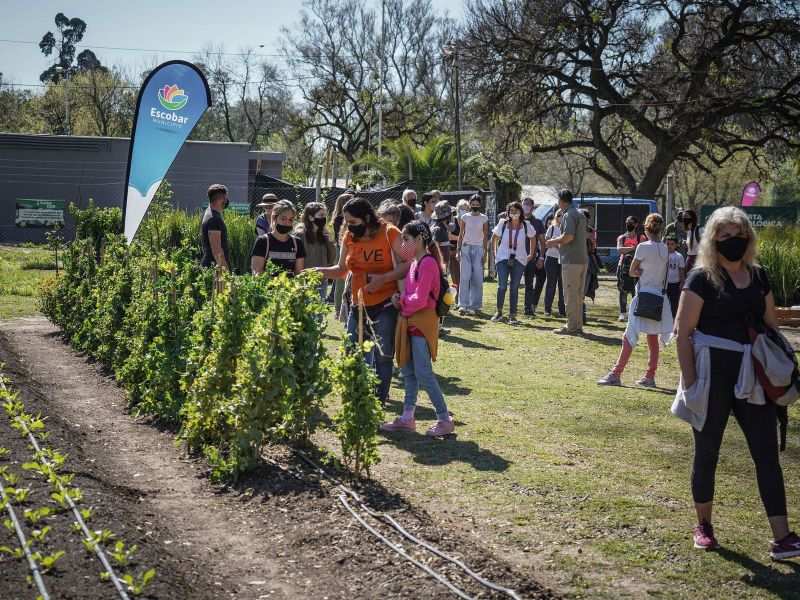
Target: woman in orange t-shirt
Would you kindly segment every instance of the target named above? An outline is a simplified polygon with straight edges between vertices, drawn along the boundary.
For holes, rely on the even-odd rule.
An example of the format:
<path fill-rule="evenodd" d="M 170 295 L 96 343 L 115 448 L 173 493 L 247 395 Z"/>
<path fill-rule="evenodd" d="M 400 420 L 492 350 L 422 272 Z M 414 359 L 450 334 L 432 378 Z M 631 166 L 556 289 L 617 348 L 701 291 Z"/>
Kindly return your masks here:
<path fill-rule="evenodd" d="M 362 292 L 367 316 L 372 323 L 371 327 L 365 327 L 364 338 L 375 342 L 375 348 L 366 354 L 366 361 L 375 368 L 379 378 L 378 396 L 382 402 L 388 401 L 393 370 L 394 338 L 398 312 L 390 299 L 399 290 L 398 281 L 404 279 L 410 264 L 401 260 L 401 235 L 399 230 L 391 224 L 381 222 L 370 203 L 362 198 L 352 198 L 343 208 L 344 220 L 347 230 L 342 240 L 342 248 L 338 265 L 332 267 L 316 269 L 326 278 L 344 278 L 348 273 L 352 273 L 352 306 L 347 321 L 347 331 L 352 342 L 357 341 L 357 333 L 359 292 Z"/>

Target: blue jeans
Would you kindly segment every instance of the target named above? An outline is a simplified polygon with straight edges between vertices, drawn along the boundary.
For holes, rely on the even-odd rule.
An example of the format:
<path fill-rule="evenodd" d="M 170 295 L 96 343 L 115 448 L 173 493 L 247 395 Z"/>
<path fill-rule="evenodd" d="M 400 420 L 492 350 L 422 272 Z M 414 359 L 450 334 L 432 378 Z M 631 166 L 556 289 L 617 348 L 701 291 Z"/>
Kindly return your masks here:
<path fill-rule="evenodd" d="M 369 327 L 365 314 L 364 333 L 364 341 L 370 340 L 375 343 L 375 347 L 365 355 L 366 362 L 375 369 L 379 379 L 379 383 L 377 391 L 378 398 L 383 402 L 388 401 L 393 369 L 395 328 L 397 323 L 398 311 L 390 304 L 383 308 L 375 317 L 371 328 Z M 358 308 L 354 305 L 349 312 L 347 323 L 347 331 L 351 342 L 356 343 L 358 339 Z M 377 339 L 372 337 L 373 328 Z"/>
<path fill-rule="evenodd" d="M 409 410 L 416 406 L 418 393 L 420 387 L 427 392 L 434 407 L 439 420 L 447 420 L 449 415 L 446 403 L 433 370 L 431 357 L 426 339 L 421 336 L 409 336 L 411 349 L 411 356 L 409 362 L 401 368 L 405 392 L 404 409 Z"/>
<path fill-rule="evenodd" d="M 509 302 L 510 306 L 509 314 L 514 317 L 517 313 L 517 311 L 520 281 L 525 271 L 525 266 L 515 259 L 506 260 L 496 263 L 496 267 L 498 278 L 497 301 L 497 312 L 502 313 L 506 291 L 508 287 L 508 279 L 511 279 L 510 287 L 511 287 Z"/>
<path fill-rule="evenodd" d="M 463 244 L 461 251 L 460 280 L 458 299 L 459 306 L 464 309 L 473 310 L 479 310 L 482 306 L 483 284 L 483 246 Z"/>

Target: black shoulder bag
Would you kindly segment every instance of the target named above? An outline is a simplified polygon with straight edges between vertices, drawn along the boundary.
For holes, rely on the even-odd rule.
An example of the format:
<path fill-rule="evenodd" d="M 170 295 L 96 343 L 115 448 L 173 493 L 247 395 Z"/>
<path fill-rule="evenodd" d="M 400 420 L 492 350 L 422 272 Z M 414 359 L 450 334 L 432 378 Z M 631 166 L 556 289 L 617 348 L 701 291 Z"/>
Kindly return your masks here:
<path fill-rule="evenodd" d="M 649 292 L 644 292 L 640 291 L 637 295 L 637 303 L 634 312 L 635 316 L 661 322 L 662 316 L 664 299 L 666 295 L 667 280 L 669 269 L 669 252 L 667 252 L 667 264 L 662 291 L 662 295 Z"/>

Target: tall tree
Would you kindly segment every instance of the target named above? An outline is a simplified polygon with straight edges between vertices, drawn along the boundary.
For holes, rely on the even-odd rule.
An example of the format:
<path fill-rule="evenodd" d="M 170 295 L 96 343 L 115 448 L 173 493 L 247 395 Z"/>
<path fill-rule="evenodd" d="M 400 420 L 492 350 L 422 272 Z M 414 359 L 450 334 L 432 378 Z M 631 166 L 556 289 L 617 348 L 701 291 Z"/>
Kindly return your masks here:
<path fill-rule="evenodd" d="M 208 79 L 213 103 L 207 115 L 198 126 L 193 137 L 199 139 L 223 140 L 234 142 L 247 142 L 254 148 L 263 147 L 274 133 L 281 131 L 286 125 L 292 105 L 291 93 L 287 88 L 278 69 L 272 64 L 259 58 L 251 48 L 232 54 L 209 48 L 197 60 Z"/>
<path fill-rule="evenodd" d="M 291 29 L 284 29 L 284 53 L 292 71 L 296 76 L 305 111 L 296 129 L 301 132 L 311 132 L 315 139 L 329 141 L 350 162 L 377 145 L 378 107 L 382 105 L 383 135 L 387 140 L 407 135 L 420 144 L 441 131 L 443 119 L 447 116 L 447 75 L 442 66 L 441 50 L 454 28 L 452 20 L 435 14 L 430 0 L 384 0 L 382 17 L 379 9 L 368 8 L 366 0 L 305 0 L 299 24 Z"/>
<path fill-rule="evenodd" d="M 800 77 L 796 62 L 800 51 L 800 2 L 775 0 L 472 0 L 469 6 L 463 42 L 466 69 L 471 84 L 480 94 L 475 108 L 485 122 L 507 130 L 507 148 L 535 152 L 582 149 L 591 168 L 616 188 L 643 194 L 655 194 L 674 161 L 689 161 L 702 172 L 708 172 L 740 153 L 763 149 L 777 153 L 800 146 Z M 644 139 L 652 150 L 640 177 L 632 161 L 641 159 L 637 143 Z"/>
<path fill-rule="evenodd" d="M 69 18 L 59 11 L 54 19 L 58 37 L 53 32 L 49 31 L 42 37 L 39 46 L 43 54 L 48 57 L 56 53 L 54 64 L 40 74 L 40 81 L 58 83 L 61 78 L 72 74 L 77 71 L 86 71 L 96 69 L 104 69 L 94 53 L 90 50 L 84 50 L 77 56 L 77 64 L 73 64 L 76 58 L 77 44 L 83 39 L 87 26 L 86 22 L 79 18 Z"/>

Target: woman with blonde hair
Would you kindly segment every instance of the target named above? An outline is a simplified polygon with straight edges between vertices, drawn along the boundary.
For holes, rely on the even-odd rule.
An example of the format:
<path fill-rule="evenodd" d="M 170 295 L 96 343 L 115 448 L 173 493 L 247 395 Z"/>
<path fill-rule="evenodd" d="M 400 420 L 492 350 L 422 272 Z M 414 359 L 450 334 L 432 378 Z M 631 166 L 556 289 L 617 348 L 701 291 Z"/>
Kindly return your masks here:
<path fill-rule="evenodd" d="M 348 201 L 353 198 L 353 194 L 346 192 L 337 196 L 331 216 L 331 221 L 334 234 L 334 240 L 337 251 L 337 260 L 341 250 L 341 243 L 344 232 L 341 227 L 344 221 L 343 208 Z M 334 300 L 335 314 L 339 315 L 341 311 L 342 301 L 346 286 L 346 280 L 336 279 L 334 282 Z"/>
<path fill-rule="evenodd" d="M 301 272 L 305 266 L 305 246 L 302 239 L 292 235 L 296 213 L 296 207 L 288 200 L 282 199 L 274 205 L 271 217 L 271 228 L 270 232 L 257 237 L 251 253 L 251 271 L 256 275 L 266 272 L 268 263 L 275 265 L 279 270 L 287 273 L 292 276 Z"/>
<path fill-rule="evenodd" d="M 659 342 L 666 344 L 672 338 L 673 321 L 668 298 L 665 294 L 669 252 L 666 245 L 660 240 L 665 224 L 663 217 L 656 213 L 652 213 L 646 218 L 644 227 L 647 241 L 638 243 L 630 269 L 631 276 L 639 278 L 636 288 L 636 294 L 631 303 L 628 323 L 623 336 L 623 345 L 617 362 L 610 372 L 598 381 L 599 385 L 622 385 L 621 376 L 629 360 L 640 333 L 646 333 L 649 352 L 648 368 L 644 376 L 637 381 L 638 386 L 656 388 L 655 377 L 659 356 Z"/>
<path fill-rule="evenodd" d="M 327 228 L 327 207 L 321 202 L 310 202 L 304 207 L 300 223 L 296 226 L 295 235 L 303 241 L 305 249 L 305 268 L 327 267 L 335 264 L 337 256 L 335 247 Z M 324 302 L 327 297 L 327 279 L 323 279 L 320 285 L 320 295 Z"/>
<path fill-rule="evenodd" d="M 716 210 L 709 219 L 700 242 L 697 261 L 684 286 L 677 314 L 677 343 L 681 377 L 672 412 L 693 426 L 694 452 L 691 486 L 698 522 L 693 533 L 694 548 L 710 550 L 719 547 L 712 524 L 712 512 L 716 471 L 722 439 L 730 414 L 734 415 L 745 436 L 755 466 L 759 492 L 773 533 L 769 554 L 776 560 L 800 556 L 800 538 L 789 529 L 784 481 L 779 460 L 776 405 L 759 393 L 750 354 L 751 330 L 759 331 L 777 326 L 773 298 L 767 274 L 756 262 L 756 235 L 745 213 L 737 207 L 725 207 Z"/>

